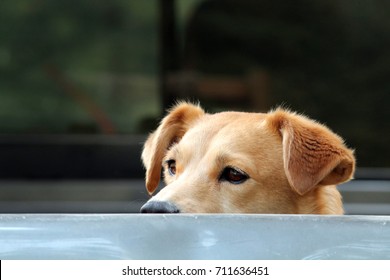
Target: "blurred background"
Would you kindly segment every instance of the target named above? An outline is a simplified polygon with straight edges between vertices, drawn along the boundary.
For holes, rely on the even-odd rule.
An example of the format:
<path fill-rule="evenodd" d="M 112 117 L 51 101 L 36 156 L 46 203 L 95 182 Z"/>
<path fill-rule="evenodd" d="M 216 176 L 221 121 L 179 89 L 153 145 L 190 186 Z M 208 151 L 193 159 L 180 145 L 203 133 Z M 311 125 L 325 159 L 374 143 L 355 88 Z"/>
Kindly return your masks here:
<path fill-rule="evenodd" d="M 298 0 L 294 1 L 272 0 L 152 0 L 145 1 L 113 0 L 84 1 L 17 0 L 0 2 L 0 213 L 64 212 L 69 213 L 103 212 L 126 213 L 137 212 L 148 197 L 144 188 L 144 172 L 140 159 L 142 145 L 148 133 L 155 129 L 164 112 L 178 99 L 199 101 L 208 112 L 227 110 L 267 111 L 280 105 L 305 114 L 324 123 L 345 138 L 348 145 L 356 150 L 358 167 L 354 182 L 340 186 L 348 214 L 390 214 L 390 17 L 390 2 L 383 0 Z"/>

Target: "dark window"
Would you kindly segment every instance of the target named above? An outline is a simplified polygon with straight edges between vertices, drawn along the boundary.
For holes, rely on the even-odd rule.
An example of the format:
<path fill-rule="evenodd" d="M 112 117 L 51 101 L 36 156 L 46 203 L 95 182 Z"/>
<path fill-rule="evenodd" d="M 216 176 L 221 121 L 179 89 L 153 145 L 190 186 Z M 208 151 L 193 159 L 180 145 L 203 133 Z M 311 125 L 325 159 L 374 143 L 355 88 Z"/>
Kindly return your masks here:
<path fill-rule="evenodd" d="M 134 211 L 147 197 L 143 184 L 144 171 L 140 159 L 142 144 L 147 134 L 156 127 L 164 111 L 178 99 L 199 101 L 210 112 L 226 110 L 266 111 L 280 105 L 305 114 L 326 124 L 345 138 L 348 146 L 355 148 L 359 168 L 356 178 L 389 179 L 390 155 L 390 82 L 388 78 L 390 71 L 390 2 L 378 0 L 351 1 L 321 0 L 284 1 L 280 0 L 155 0 L 143 1 L 111 0 L 87 1 L 17 0 L 2 2 L 0 15 L 0 211 L 90 211 Z"/>

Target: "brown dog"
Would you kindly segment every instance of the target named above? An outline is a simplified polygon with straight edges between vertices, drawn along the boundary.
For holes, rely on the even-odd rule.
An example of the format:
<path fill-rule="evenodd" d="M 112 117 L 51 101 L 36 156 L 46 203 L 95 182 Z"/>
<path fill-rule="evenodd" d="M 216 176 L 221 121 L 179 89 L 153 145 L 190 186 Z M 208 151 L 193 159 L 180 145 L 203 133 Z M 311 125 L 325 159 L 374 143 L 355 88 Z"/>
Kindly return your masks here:
<path fill-rule="evenodd" d="M 207 114 L 198 106 L 186 103 L 180 103 L 172 109 L 155 132 L 148 137 L 141 157 L 146 168 L 146 187 L 149 194 L 153 194 L 158 186 L 163 166 L 166 186 L 155 196 L 150 199 L 141 209 L 141 213 L 275 213 L 298 214 L 342 214 L 343 210 L 341 197 L 335 185 L 350 180 L 353 174 L 355 163 L 353 152 L 344 145 L 342 139 L 324 126 L 303 116 L 280 109 L 264 114 L 258 113 L 224 112 L 216 114 Z"/>

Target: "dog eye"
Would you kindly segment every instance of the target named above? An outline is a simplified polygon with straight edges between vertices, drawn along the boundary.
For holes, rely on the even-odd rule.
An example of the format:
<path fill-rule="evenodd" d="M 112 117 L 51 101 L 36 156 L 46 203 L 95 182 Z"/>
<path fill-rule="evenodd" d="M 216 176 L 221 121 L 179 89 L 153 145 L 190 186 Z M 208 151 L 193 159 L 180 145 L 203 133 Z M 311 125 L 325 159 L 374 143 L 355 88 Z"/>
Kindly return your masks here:
<path fill-rule="evenodd" d="M 230 167 L 226 167 L 223 171 L 220 177 L 220 180 L 227 181 L 233 184 L 240 184 L 247 180 L 249 178 L 247 174 L 246 174 L 242 171 L 238 169 Z"/>
<path fill-rule="evenodd" d="M 176 161 L 174 160 L 169 160 L 165 163 L 167 163 L 168 171 L 171 176 L 174 176 L 176 173 Z"/>

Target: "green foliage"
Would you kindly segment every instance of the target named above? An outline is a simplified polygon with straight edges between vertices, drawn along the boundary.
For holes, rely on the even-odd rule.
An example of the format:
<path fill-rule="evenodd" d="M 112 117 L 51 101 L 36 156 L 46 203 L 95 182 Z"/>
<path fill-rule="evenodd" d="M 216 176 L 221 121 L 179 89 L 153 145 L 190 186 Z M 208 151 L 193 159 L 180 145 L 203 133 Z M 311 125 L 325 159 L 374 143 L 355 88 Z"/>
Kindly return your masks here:
<path fill-rule="evenodd" d="M 137 132 L 139 119 L 158 113 L 156 77 L 157 67 L 157 50 L 156 1 L 128 1 L 124 0 L 104 1 L 59 1 L 43 0 L 39 1 L 18 0 L 14 1 L 2 1 L 0 12 L 0 133 L 58 133 L 71 132 L 76 127 L 86 127 L 85 131 L 77 129 L 78 134 L 101 129 L 85 107 L 72 97 L 72 93 L 50 75 L 50 67 L 55 67 L 60 73 L 78 91 L 108 115 L 119 133 Z M 145 95 L 147 99 L 156 99 L 147 110 L 140 109 L 144 98 L 136 99 L 139 95 Z M 145 77 L 140 84 L 132 84 L 134 75 Z M 127 107 L 121 104 L 130 102 Z M 101 86 L 106 87 L 102 93 Z"/>

